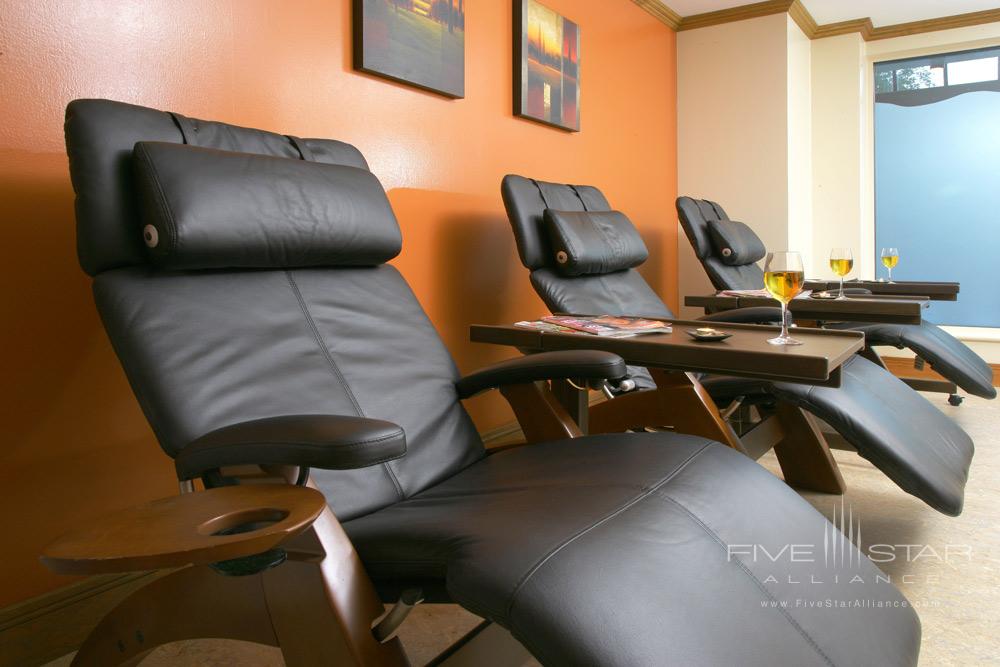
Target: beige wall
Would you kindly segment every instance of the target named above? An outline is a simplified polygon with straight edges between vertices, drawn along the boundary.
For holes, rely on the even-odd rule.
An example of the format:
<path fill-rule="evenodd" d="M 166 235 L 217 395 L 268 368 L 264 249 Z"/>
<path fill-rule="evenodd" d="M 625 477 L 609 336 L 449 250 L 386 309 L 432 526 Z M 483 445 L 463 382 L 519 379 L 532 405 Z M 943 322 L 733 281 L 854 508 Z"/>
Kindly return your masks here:
<path fill-rule="evenodd" d="M 717 200 L 733 218 L 752 223 L 769 247 L 785 247 L 788 240 L 788 158 L 788 94 L 786 82 L 787 58 L 787 15 L 780 14 L 677 33 L 678 123 L 678 194 Z M 682 232 L 678 235 L 680 295 L 708 293 L 713 289 Z M 696 314 L 700 311 L 681 309 L 684 314 Z"/>
<path fill-rule="evenodd" d="M 775 15 L 682 32 L 677 36 L 678 90 L 678 193 L 718 201 L 732 218 L 750 223 L 769 249 L 802 249 L 808 274 L 812 275 L 813 200 L 812 181 L 812 78 L 810 41 L 786 14 Z M 679 287 L 682 295 L 708 293 L 713 289 L 685 237 L 679 233 Z M 699 315 L 697 309 L 682 309 L 682 315 Z"/>
<path fill-rule="evenodd" d="M 807 275 L 816 275 L 816 266 L 809 251 L 812 247 L 814 234 L 812 180 L 813 147 L 812 142 L 812 124 L 811 41 L 791 18 L 786 16 L 787 81 L 788 183 L 787 191 L 788 203 L 788 238 L 786 248 L 802 252 Z"/>
<path fill-rule="evenodd" d="M 812 262 L 817 276 L 835 278 L 825 261 L 832 247 L 848 247 L 853 249 L 857 257 L 870 257 L 873 235 L 862 236 L 860 222 L 870 212 L 863 205 L 868 162 L 863 134 L 865 130 L 867 70 L 865 63 L 865 43 L 858 33 L 813 41 L 812 46 L 812 136 L 813 158 L 812 167 L 813 229 Z M 872 278 L 873 263 L 858 262 L 858 276 Z"/>

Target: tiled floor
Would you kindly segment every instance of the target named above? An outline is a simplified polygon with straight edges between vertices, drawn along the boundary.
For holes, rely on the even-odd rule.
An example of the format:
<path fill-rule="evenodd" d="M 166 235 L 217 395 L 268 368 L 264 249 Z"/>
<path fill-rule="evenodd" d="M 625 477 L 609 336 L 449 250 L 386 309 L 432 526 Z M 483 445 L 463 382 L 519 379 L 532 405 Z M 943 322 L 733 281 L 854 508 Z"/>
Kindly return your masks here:
<path fill-rule="evenodd" d="M 922 664 L 934 667 L 1000 665 L 1000 402 L 969 398 L 959 408 L 949 406 L 943 395 L 928 394 L 927 398 L 958 421 L 976 441 L 977 452 L 967 490 L 964 514 L 956 519 L 942 515 L 897 488 L 868 463 L 850 452 L 835 452 L 850 490 L 842 497 L 808 493 L 804 496 L 828 517 L 844 503 L 862 523 L 863 549 L 873 544 L 894 545 L 895 560 L 879 564 L 918 609 L 923 625 Z M 206 640 L 194 642 L 182 642 L 158 649 L 143 662 L 144 667 L 204 667 L 240 665 L 266 666 L 283 664 L 278 649 L 222 640 Z M 419 606 L 404 626 L 400 636 L 414 665 L 422 665 L 478 623 L 478 618 L 452 605 Z M 761 462 L 774 472 L 778 468 L 771 454 Z M 67 666 L 72 656 L 67 656 L 46 667 Z"/>

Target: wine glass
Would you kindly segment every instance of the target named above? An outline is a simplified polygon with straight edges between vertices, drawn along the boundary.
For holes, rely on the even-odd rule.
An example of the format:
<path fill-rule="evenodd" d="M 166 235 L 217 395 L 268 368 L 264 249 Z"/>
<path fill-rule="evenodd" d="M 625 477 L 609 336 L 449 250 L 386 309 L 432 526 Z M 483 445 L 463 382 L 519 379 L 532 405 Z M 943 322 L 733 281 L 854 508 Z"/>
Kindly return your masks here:
<path fill-rule="evenodd" d="M 798 294 L 802 289 L 804 281 L 804 271 L 801 257 L 798 252 L 786 251 L 770 252 L 766 258 L 764 278 L 765 287 L 770 294 L 781 303 L 782 319 L 782 328 L 779 337 L 766 340 L 773 345 L 801 345 L 802 342 L 792 338 L 788 335 L 787 316 L 787 303 Z"/>
<path fill-rule="evenodd" d="M 893 284 L 892 275 L 892 269 L 899 263 L 899 253 L 897 248 L 890 247 L 882 248 L 880 255 L 882 264 L 888 269 L 888 282 Z"/>
<path fill-rule="evenodd" d="M 840 277 L 840 291 L 837 300 L 843 300 L 847 299 L 844 293 L 844 276 L 851 271 L 853 267 L 853 255 L 850 248 L 834 248 L 831 252 L 829 261 L 831 269 Z"/>

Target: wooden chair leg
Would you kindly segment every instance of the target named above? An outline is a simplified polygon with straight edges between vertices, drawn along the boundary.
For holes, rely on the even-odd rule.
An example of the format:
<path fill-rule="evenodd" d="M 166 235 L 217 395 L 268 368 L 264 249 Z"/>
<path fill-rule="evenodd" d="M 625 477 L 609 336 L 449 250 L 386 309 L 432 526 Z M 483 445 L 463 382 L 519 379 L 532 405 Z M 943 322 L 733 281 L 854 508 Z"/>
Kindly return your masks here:
<path fill-rule="evenodd" d="M 814 417 L 800 408 L 779 400 L 776 409 L 776 415 L 780 422 L 784 436 L 775 444 L 774 449 L 785 480 L 789 485 L 801 489 L 842 495 L 847 488 L 838 466 Z"/>
<path fill-rule="evenodd" d="M 277 646 L 277 638 L 271 626 L 260 575 L 241 577 L 224 577 L 204 565 L 181 569 L 159 579 L 133 593 L 103 618 L 78 651 L 73 661 L 74 666 L 99 667 L 137 664 L 145 655 L 158 646 L 179 640 L 209 637 L 235 639 Z"/>
<path fill-rule="evenodd" d="M 745 452 L 739 438 L 728 423 L 722 417 L 716 405 L 699 381 L 691 373 L 667 372 L 657 369 L 648 369 L 657 385 L 657 389 L 629 393 L 592 407 L 590 418 L 590 432 L 595 433 L 619 432 L 640 427 L 669 426 L 676 432 L 706 437 L 723 443 L 741 452 Z"/>
<path fill-rule="evenodd" d="M 381 644 L 372 635 L 372 624 L 383 614 L 384 608 L 352 544 L 331 511 L 327 509 L 313 525 L 313 529 L 289 544 L 289 562 L 263 573 L 263 587 L 274 630 L 286 664 L 292 667 L 312 665 L 404 666 L 409 664 L 398 638 Z"/>

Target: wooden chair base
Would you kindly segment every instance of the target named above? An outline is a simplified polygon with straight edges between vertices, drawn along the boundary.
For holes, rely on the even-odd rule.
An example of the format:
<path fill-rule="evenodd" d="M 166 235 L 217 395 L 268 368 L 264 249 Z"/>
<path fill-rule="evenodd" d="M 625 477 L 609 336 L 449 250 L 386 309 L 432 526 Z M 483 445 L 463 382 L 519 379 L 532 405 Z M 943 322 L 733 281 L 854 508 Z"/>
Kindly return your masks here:
<path fill-rule="evenodd" d="M 56 570 L 83 573 L 166 567 L 195 562 L 160 578 L 127 597 L 102 620 L 80 648 L 72 664 L 87 666 L 133 665 L 158 646 L 183 639 L 222 638 L 248 641 L 279 647 L 287 665 L 373 665 L 397 667 L 409 664 L 397 638 L 378 643 L 371 628 L 385 610 L 349 539 L 317 490 L 278 484 L 227 487 L 165 499 L 125 511 L 57 540 L 46 552 L 45 562 Z M 279 545 L 287 554 L 287 562 L 248 576 L 224 576 L 207 563 L 250 555 Z M 258 528 L 241 533 L 217 535 L 215 529 L 246 521 L 265 521 Z"/>

